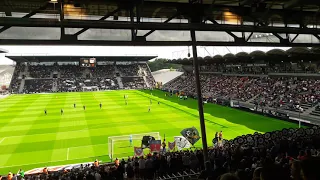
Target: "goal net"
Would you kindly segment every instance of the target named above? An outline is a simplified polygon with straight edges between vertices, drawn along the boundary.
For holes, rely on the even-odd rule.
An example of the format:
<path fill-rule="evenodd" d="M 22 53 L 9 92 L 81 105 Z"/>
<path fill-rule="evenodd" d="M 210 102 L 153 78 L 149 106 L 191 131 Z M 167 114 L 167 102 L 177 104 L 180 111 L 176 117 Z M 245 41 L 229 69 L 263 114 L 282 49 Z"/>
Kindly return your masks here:
<path fill-rule="evenodd" d="M 152 136 L 157 140 L 161 140 L 160 133 L 158 132 L 148 132 L 150 133 L 133 134 L 117 136 L 112 136 L 108 137 L 108 151 L 110 159 L 112 160 L 116 158 L 126 157 L 134 155 L 134 147 L 141 147 L 141 144 L 143 136 Z M 130 143 L 130 136 L 132 136 L 132 143 Z"/>

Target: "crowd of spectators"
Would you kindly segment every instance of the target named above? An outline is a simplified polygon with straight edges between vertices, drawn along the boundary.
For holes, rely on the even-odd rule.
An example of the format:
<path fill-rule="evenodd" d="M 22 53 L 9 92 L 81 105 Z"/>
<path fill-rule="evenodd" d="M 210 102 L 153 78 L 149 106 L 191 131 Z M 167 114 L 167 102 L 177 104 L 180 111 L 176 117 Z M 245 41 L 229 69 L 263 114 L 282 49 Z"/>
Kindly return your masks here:
<path fill-rule="evenodd" d="M 29 72 L 29 76 L 32 78 L 50 78 L 51 74 L 53 71 L 53 66 L 37 65 L 33 65 L 28 67 Z"/>
<path fill-rule="evenodd" d="M 25 83 L 23 91 L 25 93 L 39 93 L 48 92 L 52 92 L 53 80 L 51 79 L 28 79 L 30 80 L 26 80 Z"/>
<path fill-rule="evenodd" d="M 256 104 L 263 104 L 267 106 L 276 108 L 281 107 L 289 109 L 295 109 L 300 107 L 297 105 L 306 104 L 313 106 L 319 102 L 320 94 L 320 80 L 312 79 L 285 78 L 269 77 L 248 77 L 226 76 L 220 76 L 212 74 L 201 74 L 200 76 L 202 93 L 206 97 L 230 99 L 245 101 L 251 101 Z M 182 91 L 191 94 L 196 94 L 193 74 L 191 74 L 185 74 L 166 84 L 164 87 L 166 89 Z"/>
<path fill-rule="evenodd" d="M 142 89 L 147 88 L 147 86 L 145 80 L 144 81 L 143 77 L 122 77 L 123 88 L 126 89 Z"/>
<path fill-rule="evenodd" d="M 60 73 L 60 78 L 78 78 L 83 77 L 84 70 L 85 69 L 81 67 L 76 65 L 61 65 L 63 66 L 59 66 L 59 70 L 61 74 Z"/>
<path fill-rule="evenodd" d="M 119 89 L 120 86 L 116 77 L 116 69 L 118 69 L 120 77 L 122 80 L 125 89 L 140 89 L 148 87 L 147 86 L 146 80 L 150 87 L 155 87 L 155 82 L 150 71 L 146 64 L 139 68 L 139 64 L 121 65 L 98 65 L 94 68 L 88 68 L 80 67 L 77 65 L 59 65 L 56 63 L 52 65 L 32 65 L 28 64 L 28 72 L 21 75 L 21 72 L 24 72 L 25 65 L 18 63 L 16 66 L 10 87 L 12 92 L 19 93 L 20 84 L 21 80 L 17 78 L 19 77 L 26 80 L 25 87 L 24 85 L 23 93 L 52 92 L 52 90 L 62 92 L 80 91 L 89 90 L 91 91 L 96 90 L 100 90 Z"/>
<path fill-rule="evenodd" d="M 91 68 L 91 73 L 92 77 L 105 77 L 103 78 L 110 77 L 114 77 L 115 75 L 115 69 L 113 65 L 101 65 L 96 67 L 92 69 Z"/>
<path fill-rule="evenodd" d="M 17 62 L 14 72 L 12 76 L 11 82 L 10 85 L 10 91 L 13 93 L 18 93 L 20 85 L 21 79 L 20 80 L 19 77 L 20 75 L 20 78 L 23 78 L 23 73 L 25 70 L 25 65 L 18 62 Z"/>
<path fill-rule="evenodd" d="M 34 175 L 26 175 L 23 179 L 30 180 L 105 180 L 111 179 L 115 180 L 130 179 L 151 179 L 162 178 L 173 179 L 177 178 L 183 174 L 193 174 L 198 172 L 199 176 L 192 178 L 197 179 L 203 179 L 207 177 L 213 180 L 315 180 L 320 180 L 320 174 L 319 168 L 320 164 L 320 128 L 315 126 L 311 128 L 289 129 L 285 129 L 264 133 L 266 134 L 255 133 L 251 135 L 243 135 L 231 140 L 226 140 L 223 145 L 215 145 L 208 150 L 208 154 L 209 158 L 207 163 L 208 171 L 204 171 L 205 165 L 202 149 L 193 149 L 181 151 L 168 152 L 164 152 L 149 154 L 143 157 L 129 157 L 125 160 L 120 160 L 116 159 L 114 163 L 99 165 L 97 160 L 92 164 L 81 164 L 79 168 L 65 169 L 55 172 L 48 172 L 45 167 L 43 173 Z"/>
<path fill-rule="evenodd" d="M 122 76 L 139 76 L 139 68 L 138 64 L 134 64 L 132 65 L 117 65 L 118 72 L 119 71 L 120 71 Z"/>
<path fill-rule="evenodd" d="M 70 92 L 87 91 L 106 90 L 112 90 L 119 89 L 119 86 L 116 79 L 114 78 L 92 78 L 88 79 L 84 78 L 75 78 L 73 79 L 61 79 L 60 78 L 58 88 L 59 86 L 59 92 Z"/>
<path fill-rule="evenodd" d="M 318 65 L 310 62 L 279 62 L 272 64 L 274 63 L 263 62 L 263 61 L 259 63 L 242 63 L 238 62 L 228 63 L 219 63 L 207 65 L 203 65 L 199 67 L 202 72 L 219 72 L 229 74 L 258 74 L 279 73 L 318 73 L 319 69 Z"/>

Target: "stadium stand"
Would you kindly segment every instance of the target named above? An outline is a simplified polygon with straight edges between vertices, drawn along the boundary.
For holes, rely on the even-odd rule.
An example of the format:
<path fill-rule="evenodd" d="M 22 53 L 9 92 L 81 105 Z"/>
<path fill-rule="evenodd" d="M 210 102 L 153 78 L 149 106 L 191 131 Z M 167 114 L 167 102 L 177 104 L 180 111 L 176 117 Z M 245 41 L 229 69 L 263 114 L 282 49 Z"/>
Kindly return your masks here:
<path fill-rule="evenodd" d="M 125 89 L 136 89 L 151 88 L 155 87 L 155 81 L 146 62 L 146 61 L 155 57 L 140 57 L 141 61 L 137 60 L 136 57 L 118 57 L 113 61 L 110 57 L 108 61 L 103 60 L 108 57 L 98 57 L 97 64 L 95 67 L 85 68 L 80 66 L 79 61 L 80 57 L 61 57 L 61 62 L 56 62 L 49 59 L 52 57 L 42 57 L 40 56 L 33 59 L 31 57 L 23 57 L 26 59 L 22 61 L 20 57 L 8 57 L 17 61 L 17 62 L 10 85 L 10 91 L 13 93 L 34 93 L 57 92 L 83 91 Z M 131 58 L 135 60 L 134 62 L 130 62 Z M 26 62 L 28 58 L 31 62 Z M 38 62 L 34 60 L 38 58 Z M 116 62 L 121 62 L 118 64 L 114 63 Z M 70 60 L 72 58 L 75 60 Z"/>
<path fill-rule="evenodd" d="M 204 99 L 208 99 L 213 102 L 230 101 L 236 101 L 240 103 L 241 107 L 260 109 L 260 111 L 268 110 L 277 111 L 284 113 L 296 118 L 310 120 L 315 124 L 320 124 L 318 111 L 319 95 L 319 70 L 318 61 L 301 60 L 303 59 L 312 59 L 316 54 L 316 48 L 309 49 L 307 48 L 292 48 L 286 51 L 275 49 L 271 50 L 266 53 L 259 51 L 255 51 L 249 54 L 242 52 L 235 55 L 231 54 L 227 54 L 224 56 L 219 56 L 199 58 L 201 87 Z M 192 58 L 188 59 L 182 59 L 172 60 L 173 63 L 183 64 L 184 74 L 166 83 L 162 88 L 167 91 L 183 92 L 191 96 L 196 96 L 192 64 Z"/>

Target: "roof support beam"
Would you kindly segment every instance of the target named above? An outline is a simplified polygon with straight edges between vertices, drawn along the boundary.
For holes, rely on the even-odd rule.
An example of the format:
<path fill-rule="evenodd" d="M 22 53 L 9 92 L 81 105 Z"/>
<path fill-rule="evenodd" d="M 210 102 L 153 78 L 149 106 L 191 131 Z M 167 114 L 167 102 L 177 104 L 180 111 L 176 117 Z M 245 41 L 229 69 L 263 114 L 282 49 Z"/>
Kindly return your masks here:
<path fill-rule="evenodd" d="M 243 0 L 240 2 L 239 3 L 240 6 L 247 5 L 251 5 L 253 2 L 253 0 Z"/>
<path fill-rule="evenodd" d="M 63 22 L 64 20 L 64 4 L 63 0 L 59 0 L 60 9 L 59 14 L 60 12 L 60 21 Z M 62 40 L 65 36 L 65 29 L 63 23 L 61 23 L 60 31 L 61 35 L 60 37 Z"/>
<path fill-rule="evenodd" d="M 172 19 L 176 18 L 179 14 L 180 13 L 176 13 L 176 14 L 172 16 L 162 23 L 167 23 L 171 21 Z M 153 33 L 155 30 L 152 30 L 150 31 L 144 35 L 142 36 L 146 37 Z"/>
<path fill-rule="evenodd" d="M 39 8 L 35 10 L 34 10 L 21 18 L 29 18 L 33 16 L 37 13 L 42 10 L 45 10 L 48 6 L 49 3 L 47 1 L 44 5 Z M 12 27 L 13 26 L 5 26 L 0 29 L 0 33 L 1 33 Z M 10 13 L 11 15 L 11 12 Z"/>
<path fill-rule="evenodd" d="M 137 32 L 135 28 L 132 28 L 131 31 L 131 40 L 133 41 L 137 40 L 136 39 Z M 132 7 L 129 11 L 130 17 L 130 21 L 132 24 L 135 23 L 134 20 L 134 12 Z"/>
<path fill-rule="evenodd" d="M 54 27 L 59 28 L 63 22 L 65 28 L 78 28 L 85 27 L 89 28 L 106 29 L 125 29 L 152 30 L 166 30 L 179 31 L 183 30 L 188 31 L 188 30 L 203 31 L 223 31 L 246 32 L 276 33 L 301 34 L 320 34 L 320 28 L 303 28 L 287 27 L 265 26 L 243 25 L 219 24 L 188 23 L 167 23 L 147 22 L 133 23 L 125 21 L 109 21 L 87 20 L 65 19 L 62 23 L 56 19 L 39 19 L 33 18 L 21 20 L 20 18 L 0 17 L 0 26 L 6 26 L 29 27 Z"/>
<path fill-rule="evenodd" d="M 295 40 L 299 35 L 300 34 L 296 34 L 295 37 L 289 42 L 293 43 Z"/>
<path fill-rule="evenodd" d="M 235 39 L 239 38 L 235 35 L 235 34 L 230 31 L 224 31 Z M 220 24 L 216 21 L 210 18 L 207 18 L 208 20 L 214 24 L 218 25 Z"/>
<path fill-rule="evenodd" d="M 102 21 L 110 17 L 111 16 L 112 16 L 116 13 L 120 11 L 120 8 L 115 9 L 114 11 L 110 12 L 104 16 L 99 19 L 99 21 Z M 91 28 L 83 28 L 83 29 L 74 34 L 74 36 L 77 36 L 81 34 L 90 29 Z"/>
<path fill-rule="evenodd" d="M 297 6 L 302 3 L 303 0 L 292 0 L 288 2 L 289 3 L 284 4 L 284 8 L 286 9 L 290 9 Z"/>
<path fill-rule="evenodd" d="M 55 40 L 29 40 L 7 39 L 0 39 L 0 45 L 59 45 L 82 46 L 121 46 L 191 46 L 193 42 L 189 41 L 144 41 L 146 42 L 138 41 L 118 41 L 96 40 L 71 40 L 67 41 Z M 232 42 L 220 41 L 197 41 L 196 44 L 198 46 L 246 46 L 269 47 L 320 47 L 320 43 L 294 43 L 288 42 L 290 43 L 268 42 L 238 42 L 230 41 Z"/>

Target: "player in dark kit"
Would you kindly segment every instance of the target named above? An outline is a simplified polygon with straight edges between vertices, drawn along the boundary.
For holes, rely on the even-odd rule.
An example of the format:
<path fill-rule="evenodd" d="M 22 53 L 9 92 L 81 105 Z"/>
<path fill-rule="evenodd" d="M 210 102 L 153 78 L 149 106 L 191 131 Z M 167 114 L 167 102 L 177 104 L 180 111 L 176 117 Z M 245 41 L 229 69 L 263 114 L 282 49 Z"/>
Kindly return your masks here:
<path fill-rule="evenodd" d="M 74 103 L 74 108 L 76 108 L 76 103 Z"/>
<path fill-rule="evenodd" d="M 158 105 L 160 105 L 160 102 L 158 100 Z"/>
<path fill-rule="evenodd" d="M 102 107 L 102 103 L 100 101 L 99 107 L 100 105 L 100 110 Z"/>
<path fill-rule="evenodd" d="M 45 108 L 44 111 L 45 115 L 47 115 L 47 110 Z"/>
<path fill-rule="evenodd" d="M 64 112 L 62 108 L 61 110 L 61 114 L 62 116 Z"/>
<path fill-rule="evenodd" d="M 86 106 L 84 104 L 83 109 L 86 110 Z"/>

